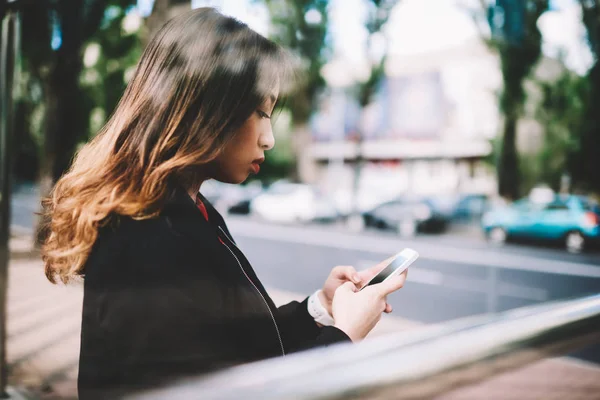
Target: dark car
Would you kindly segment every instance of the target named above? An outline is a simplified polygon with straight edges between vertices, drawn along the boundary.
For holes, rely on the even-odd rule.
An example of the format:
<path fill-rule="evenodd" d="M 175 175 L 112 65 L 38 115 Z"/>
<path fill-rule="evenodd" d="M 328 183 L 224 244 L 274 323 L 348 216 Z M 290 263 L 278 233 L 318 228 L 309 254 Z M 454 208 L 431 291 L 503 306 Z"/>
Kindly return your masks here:
<path fill-rule="evenodd" d="M 365 227 L 372 227 L 380 229 L 391 229 L 396 231 L 403 236 L 411 236 L 418 232 L 441 232 L 445 230 L 450 218 L 450 214 L 443 199 L 431 197 L 425 197 L 421 198 L 409 198 L 393 200 L 380 205 L 369 211 L 362 214 Z"/>
<path fill-rule="evenodd" d="M 489 197 L 483 194 L 465 194 L 460 197 L 457 202 L 452 213 L 452 219 L 454 222 L 467 223 L 480 220 L 484 213 L 490 209 L 491 203 Z"/>

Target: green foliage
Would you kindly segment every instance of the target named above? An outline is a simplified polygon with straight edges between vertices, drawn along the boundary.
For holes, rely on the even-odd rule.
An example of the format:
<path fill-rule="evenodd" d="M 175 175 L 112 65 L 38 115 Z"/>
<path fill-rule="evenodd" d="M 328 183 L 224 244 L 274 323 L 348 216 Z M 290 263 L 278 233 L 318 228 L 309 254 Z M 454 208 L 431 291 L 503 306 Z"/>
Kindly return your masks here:
<path fill-rule="evenodd" d="M 292 175 L 294 171 L 294 163 L 295 161 L 292 146 L 292 137 L 291 112 L 288 110 L 282 110 L 280 111 L 275 111 L 272 119 L 274 135 L 276 144 L 274 148 L 269 151 L 264 163 L 262 164 L 259 179 L 264 182 L 269 182 L 288 177 Z"/>
<path fill-rule="evenodd" d="M 561 176 L 569 171 L 569 163 L 572 158 L 579 150 L 579 144 L 589 93 L 589 89 L 586 78 L 567 71 L 555 81 L 550 83 L 545 82 L 539 84 L 543 94 L 542 100 L 536 111 L 536 120 L 542 124 L 544 131 L 544 139 L 543 146 L 537 155 L 537 161 L 539 171 L 538 180 L 547 184 L 555 190 L 559 190 Z"/>
<path fill-rule="evenodd" d="M 286 101 L 286 106 L 291 112 L 293 125 L 303 124 L 307 122 L 312 112 L 316 96 L 321 89 L 325 86 L 325 82 L 320 73 L 321 69 L 326 62 L 329 48 L 327 41 L 327 27 L 328 21 L 327 12 L 328 0 L 264 0 L 270 14 L 272 31 L 270 38 L 291 51 L 299 58 L 301 67 L 299 79 L 299 85 L 293 94 Z M 320 22 L 308 22 L 306 16 L 309 11 L 320 13 Z"/>
<path fill-rule="evenodd" d="M 126 11 L 132 0 L 121 0 L 108 7 L 105 18 L 100 28 L 88 45 L 99 46 L 100 54 L 97 62 L 88 68 L 83 69 L 81 77 L 81 84 L 84 90 L 87 107 L 86 113 L 89 122 L 88 129 L 88 138 L 94 136 L 103 125 L 114 110 L 126 87 L 128 74 L 132 71 L 141 55 L 142 49 L 138 35 L 138 31 L 126 32 L 123 28 L 124 18 L 134 18 L 131 16 L 127 17 Z"/>
<path fill-rule="evenodd" d="M 370 0 L 369 3 L 368 13 L 365 25 L 369 34 L 368 41 L 368 47 L 370 47 L 371 41 L 375 34 L 380 34 L 382 29 L 389 19 L 392 10 L 398 2 L 397 0 Z M 361 107 L 365 107 L 370 103 L 380 84 L 385 74 L 385 66 L 387 58 L 387 43 L 385 43 L 386 48 L 381 56 L 381 60 L 375 60 L 370 70 L 368 79 L 358 85 L 358 100 Z"/>
<path fill-rule="evenodd" d="M 519 159 L 516 147 L 516 131 L 518 120 L 523 117 L 526 98 L 524 83 L 541 55 L 541 45 L 542 37 L 537 25 L 538 18 L 548 9 L 549 0 L 528 0 L 524 8 L 523 23 L 522 29 L 523 33 L 521 40 L 517 42 L 505 40 L 501 37 L 495 37 L 487 43 L 497 50 L 500 57 L 503 80 L 503 88 L 500 101 L 500 107 L 504 115 L 504 124 L 502 138 L 502 145 L 497 165 L 499 190 L 500 195 L 513 199 L 520 197 L 521 189 L 521 175 Z M 493 31 L 495 26 L 491 26 Z"/>
<path fill-rule="evenodd" d="M 589 96 L 586 103 L 582 129 L 579 138 L 579 144 L 578 149 L 571 159 L 569 164 L 573 179 L 574 186 L 579 189 L 600 193 L 600 145 L 600 100 L 600 5 L 599 1 L 580 0 L 583 22 L 586 28 L 588 43 L 594 57 L 594 64 L 587 74 L 587 83 L 589 91 Z"/>
<path fill-rule="evenodd" d="M 77 2 L 63 0 L 51 2 L 26 2 L 22 12 L 22 96 L 19 117 L 21 121 L 18 132 L 16 170 L 17 177 L 28 180 L 37 177 L 36 167 L 41 164 L 41 172 L 50 174 L 56 179 L 69 164 L 73 154 L 79 144 L 88 140 L 112 111 L 124 89 L 123 73 L 130 66 L 134 64 L 140 53 L 138 40 L 135 34 L 127 34 L 122 31 L 121 24 L 127 9 L 135 4 L 135 0 L 83 0 Z M 98 43 L 102 49 L 99 60 L 93 68 L 84 68 L 83 56 L 88 43 Z M 51 43 L 55 26 L 60 33 L 61 44 L 53 50 Z M 96 123 L 89 123 L 92 116 Z"/>
<path fill-rule="evenodd" d="M 277 145 L 270 153 L 261 171 L 261 177 L 267 180 L 292 176 L 298 179 L 298 174 L 291 132 L 295 132 L 296 138 L 303 135 L 296 130 L 301 130 L 306 126 L 313 111 L 317 96 L 325 86 L 325 82 L 321 74 L 321 69 L 327 61 L 330 50 L 327 33 L 328 17 L 327 10 L 328 0 L 260 0 L 267 6 L 270 16 L 271 27 L 270 38 L 292 52 L 298 63 L 296 73 L 297 82 L 293 92 L 284 101 L 284 111 L 282 115 L 287 115 L 286 127 L 278 126 L 274 127 Z M 313 19 L 306 17 L 313 14 Z"/>

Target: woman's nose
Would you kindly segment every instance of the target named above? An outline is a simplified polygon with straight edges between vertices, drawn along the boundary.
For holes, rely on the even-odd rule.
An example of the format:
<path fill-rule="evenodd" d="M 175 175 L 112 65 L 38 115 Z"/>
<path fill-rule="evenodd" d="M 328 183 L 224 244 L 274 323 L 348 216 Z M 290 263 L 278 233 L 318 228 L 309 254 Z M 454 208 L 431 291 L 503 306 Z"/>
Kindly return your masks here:
<path fill-rule="evenodd" d="M 274 147 L 275 143 L 275 139 L 273 133 L 272 128 L 269 123 L 269 126 L 265 131 L 260 137 L 259 142 L 259 146 L 264 150 L 270 150 Z"/>

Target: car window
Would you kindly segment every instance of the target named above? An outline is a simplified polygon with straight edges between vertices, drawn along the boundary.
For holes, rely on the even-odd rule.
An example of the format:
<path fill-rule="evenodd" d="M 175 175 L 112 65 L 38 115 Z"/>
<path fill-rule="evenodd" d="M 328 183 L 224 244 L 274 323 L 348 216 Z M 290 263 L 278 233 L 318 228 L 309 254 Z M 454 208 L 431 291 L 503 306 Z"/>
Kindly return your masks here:
<path fill-rule="evenodd" d="M 580 198 L 581 203 L 584 210 L 587 211 L 591 211 L 600 214 L 600 207 L 597 203 L 592 200 L 585 198 Z"/>
<path fill-rule="evenodd" d="M 549 211 L 564 210 L 568 210 L 568 207 L 566 203 L 558 201 L 559 202 L 553 202 L 547 205 L 546 205 L 544 209 Z"/>
<path fill-rule="evenodd" d="M 590 203 L 587 210 L 591 211 L 597 214 L 600 214 L 600 205 L 592 203 Z"/>
<path fill-rule="evenodd" d="M 388 203 L 381 206 L 376 209 L 377 213 L 381 215 L 392 216 L 390 215 L 398 214 L 405 206 L 401 203 L 395 202 L 397 203 Z"/>
<path fill-rule="evenodd" d="M 532 208 L 532 206 L 530 202 L 528 201 L 522 200 L 514 203 L 514 207 L 519 211 L 522 212 L 526 212 L 531 210 Z"/>

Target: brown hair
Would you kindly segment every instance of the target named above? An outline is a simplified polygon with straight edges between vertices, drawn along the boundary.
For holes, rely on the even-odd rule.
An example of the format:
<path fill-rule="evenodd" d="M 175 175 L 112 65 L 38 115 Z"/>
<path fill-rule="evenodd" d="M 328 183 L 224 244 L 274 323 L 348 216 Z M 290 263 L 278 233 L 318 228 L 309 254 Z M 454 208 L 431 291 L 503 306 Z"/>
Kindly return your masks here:
<path fill-rule="evenodd" d="M 283 50 L 235 19 L 223 16 L 212 8 L 202 8 L 188 12 L 169 21 L 155 36 L 144 51 L 135 73 L 114 113 L 101 131 L 78 152 L 70 169 L 56 184 L 49 198 L 44 200 L 44 214 L 48 217 L 47 238 L 42 249 L 46 276 L 53 283 L 58 278 L 65 283 L 83 272 L 84 265 L 96 240 L 99 228 L 108 222 L 114 214 L 143 219 L 156 217 L 173 190 L 173 183 L 188 185 L 196 183 L 204 166 L 216 158 L 228 142 L 234 138 L 234 133 L 265 100 L 275 85 L 281 88 L 290 65 Z"/>

